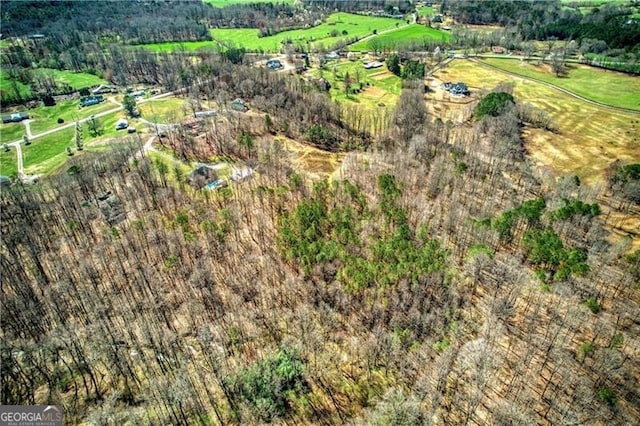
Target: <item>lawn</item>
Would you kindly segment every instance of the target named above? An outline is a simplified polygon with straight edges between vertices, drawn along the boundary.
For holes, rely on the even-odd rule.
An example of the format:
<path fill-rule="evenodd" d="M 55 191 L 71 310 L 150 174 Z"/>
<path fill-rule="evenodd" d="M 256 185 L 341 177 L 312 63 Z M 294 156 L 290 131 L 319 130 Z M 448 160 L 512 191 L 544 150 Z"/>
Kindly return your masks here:
<path fill-rule="evenodd" d="M 426 40 L 429 41 L 448 42 L 451 37 L 449 33 L 435 29 L 419 24 L 411 24 L 411 25 L 381 34 L 369 39 L 353 44 L 348 48 L 352 51 L 368 51 L 401 50 L 397 48 L 412 43 L 421 42 Z"/>
<path fill-rule="evenodd" d="M 86 88 L 100 85 L 101 84 L 107 84 L 107 81 L 95 75 L 87 73 L 66 71 L 54 69 L 41 68 L 37 70 L 37 72 L 47 74 L 53 74 L 55 80 L 60 84 L 67 84 L 76 89 Z"/>
<path fill-rule="evenodd" d="M 176 42 L 156 43 L 137 45 L 133 46 L 136 47 L 151 50 L 155 52 L 191 52 L 201 50 L 219 51 L 220 45 L 214 41 L 193 41 L 191 42 Z M 249 30 L 253 32 L 258 30 Z"/>
<path fill-rule="evenodd" d="M 320 46 L 329 47 L 337 43 L 373 34 L 373 30 L 382 31 L 393 28 L 405 22 L 398 19 L 358 15 L 340 12 L 330 15 L 324 23 L 315 27 L 304 29 L 285 31 L 272 36 L 264 37 L 258 37 L 259 29 L 212 29 L 211 33 L 214 39 L 218 40 L 222 45 L 243 47 L 250 51 L 256 51 L 260 50 L 274 52 L 280 51 L 283 41 L 291 41 L 294 45 L 298 45 L 302 50 L 309 51 Z M 332 37 L 332 32 L 338 34 Z"/>
<path fill-rule="evenodd" d="M 80 119 L 86 118 L 93 114 L 116 108 L 116 105 L 106 100 L 99 104 L 86 107 L 79 107 L 79 100 L 70 100 L 57 102 L 55 106 L 49 107 L 41 106 L 28 111 L 31 120 L 31 131 L 34 135 L 56 127 L 63 124 L 58 124 L 58 118 L 62 118 L 65 124 Z"/>
<path fill-rule="evenodd" d="M 17 174 L 16 149 L 12 147 L 7 153 L 4 149 L 0 149 L 0 175 L 5 176 L 13 176 Z"/>
<path fill-rule="evenodd" d="M 484 62 L 497 67 L 521 75 L 534 78 L 551 83 L 584 97 L 607 105 L 616 106 L 640 110 L 640 78 L 613 71 L 606 71 L 580 64 L 568 64 L 569 70 L 566 76 L 557 77 L 544 65 L 539 65 L 534 62 L 523 62 L 515 60 L 487 58 Z"/>
<path fill-rule="evenodd" d="M 539 129 L 528 129 L 525 136 L 527 152 L 535 163 L 553 170 L 558 176 L 566 174 L 576 174 L 587 183 L 594 183 L 602 180 L 608 166 L 617 159 L 636 162 L 640 162 L 640 151 L 637 147 L 640 142 L 640 125 L 637 114 L 614 111 L 587 103 L 555 89 L 547 87 L 542 84 L 497 71 L 488 73 L 486 68 L 470 61 L 456 59 L 449 66 L 436 72 L 433 76 L 445 81 L 464 81 L 474 91 L 481 89 L 491 89 L 501 82 L 510 82 L 514 84 L 514 96 L 520 101 L 531 104 L 545 111 L 558 124 L 559 132 L 553 133 Z"/>
<path fill-rule="evenodd" d="M 264 3 L 278 3 L 293 4 L 295 0 L 203 0 L 204 3 L 211 4 L 212 6 L 220 8 L 236 4 Z"/>
<path fill-rule="evenodd" d="M 69 84 L 73 89 L 78 89 L 95 86 L 101 84 L 105 84 L 106 81 L 94 75 L 86 73 L 78 73 L 46 68 L 40 68 L 33 70 L 34 74 L 53 75 L 54 80 L 60 85 Z M 0 70 L 0 92 L 8 99 L 16 98 L 14 94 L 16 89 L 19 91 L 21 98 L 28 98 L 32 95 L 32 91 L 31 87 L 11 78 L 5 73 Z"/>
<path fill-rule="evenodd" d="M 429 17 L 433 16 L 434 12 L 433 7 L 431 6 L 421 6 L 417 8 L 418 14 L 421 17 Z"/>
<path fill-rule="evenodd" d="M 176 123 L 181 121 L 188 115 L 192 113 L 191 109 L 187 104 L 184 99 L 172 97 L 170 98 L 166 98 L 148 101 L 140 105 L 139 108 L 144 118 L 149 121 L 160 123 Z"/>
<path fill-rule="evenodd" d="M 26 132 L 25 126 L 21 123 L 2 123 L 0 126 L 0 143 L 9 143 L 21 139 Z"/>

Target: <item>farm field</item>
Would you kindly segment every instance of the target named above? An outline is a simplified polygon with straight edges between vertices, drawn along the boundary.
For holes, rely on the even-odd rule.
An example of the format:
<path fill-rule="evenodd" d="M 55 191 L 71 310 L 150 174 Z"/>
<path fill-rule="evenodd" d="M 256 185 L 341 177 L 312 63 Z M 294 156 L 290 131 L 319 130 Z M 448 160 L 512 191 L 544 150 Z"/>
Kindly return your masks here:
<path fill-rule="evenodd" d="M 88 73 L 79 73 L 47 68 L 39 68 L 33 71 L 34 75 L 52 76 L 55 81 L 60 85 L 68 85 L 75 89 L 87 88 L 92 86 L 96 86 L 100 84 L 106 84 L 107 82 L 99 77 Z M 16 85 L 22 97 L 27 97 L 32 94 L 32 90 L 29 86 L 24 84 L 19 81 L 15 81 L 6 73 L 0 72 L 0 91 L 4 92 L 13 91 L 13 85 Z"/>
<path fill-rule="evenodd" d="M 586 98 L 608 105 L 634 109 L 640 111 L 640 78 L 613 71 L 605 71 L 585 65 L 577 64 L 568 64 L 569 71 L 566 76 L 557 77 L 544 65 L 538 65 L 531 61 L 525 62 L 507 59 L 485 58 L 484 62 L 507 71 L 548 82 L 571 91 Z"/>
<path fill-rule="evenodd" d="M 448 41 L 451 37 L 449 33 L 418 24 L 411 24 L 411 25 L 381 34 L 366 40 L 354 44 L 349 47 L 350 51 L 387 50 L 397 50 L 398 47 L 410 43 L 420 42 L 425 40 L 432 41 Z"/>
<path fill-rule="evenodd" d="M 330 15 L 324 23 L 315 27 L 304 29 L 285 31 L 272 36 L 258 38 L 259 29 L 212 29 L 211 33 L 214 39 L 227 46 L 234 46 L 243 47 L 251 52 L 260 50 L 274 52 L 280 51 L 283 40 L 289 40 L 295 45 L 299 45 L 302 49 L 307 50 L 321 46 L 326 47 L 355 38 L 360 38 L 372 34 L 374 30 L 381 31 L 393 28 L 404 23 L 402 20 L 390 18 L 364 16 L 340 12 Z M 338 35 L 334 37 L 330 36 L 332 31 L 336 31 Z"/>
<path fill-rule="evenodd" d="M 470 61 L 456 59 L 447 67 L 436 72 L 433 76 L 444 81 L 463 81 L 473 89 L 491 89 L 501 82 L 513 83 L 515 96 L 519 101 L 531 104 L 545 111 L 558 124 L 559 132 L 555 133 L 539 129 L 526 129 L 526 147 L 529 154 L 536 164 L 554 171 L 555 175 L 575 174 L 588 183 L 595 183 L 603 179 L 606 168 L 617 159 L 636 162 L 640 161 L 640 152 L 637 148 L 640 141 L 640 121 L 637 114 L 616 111 L 590 104 L 545 85 L 497 71 L 490 73 L 483 67 Z"/>

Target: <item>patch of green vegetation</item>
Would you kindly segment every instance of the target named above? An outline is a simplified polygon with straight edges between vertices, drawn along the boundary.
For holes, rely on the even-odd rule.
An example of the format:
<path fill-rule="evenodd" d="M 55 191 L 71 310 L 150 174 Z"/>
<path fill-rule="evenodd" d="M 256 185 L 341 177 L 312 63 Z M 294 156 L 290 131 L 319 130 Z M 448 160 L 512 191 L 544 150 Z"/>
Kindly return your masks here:
<path fill-rule="evenodd" d="M 365 198 L 359 188 L 347 181 L 335 181 L 330 189 L 326 181 L 316 184 L 312 196 L 303 200 L 293 209 L 281 217 L 279 228 L 279 246 L 285 256 L 297 264 L 308 274 L 314 267 L 336 262 L 341 265 L 336 275 L 349 292 L 359 292 L 370 287 L 383 289 L 404 280 L 416 285 L 424 277 L 442 270 L 449 252 L 442 248 L 437 240 L 429 238 L 426 228 L 415 230 L 409 225 L 406 212 L 397 202 L 402 192 L 393 175 L 383 174 L 378 177 L 379 204 L 370 211 Z M 364 222 L 377 224 L 377 231 L 363 241 L 360 236 L 360 228 Z"/>
<path fill-rule="evenodd" d="M 640 111 L 640 97 L 636 94 L 640 92 L 640 78 L 618 72 L 602 70 L 584 65 L 567 64 L 568 72 L 563 76 L 557 77 L 550 71 L 536 65 L 532 62 L 523 62 L 515 60 L 494 58 L 487 58 L 482 61 L 499 68 L 520 75 L 533 78 L 559 86 L 585 98 L 608 105 L 634 109 Z"/>
<path fill-rule="evenodd" d="M 580 275 L 584 275 L 589 271 L 589 267 L 587 263 L 587 254 L 583 250 L 577 249 L 567 249 L 558 235 L 551 228 L 547 228 L 543 230 L 535 229 L 528 230 L 525 234 L 522 243 L 527 255 L 528 260 L 537 267 L 538 271 L 544 275 L 538 275 L 546 281 L 555 281 L 567 279 L 571 274 Z"/>
<path fill-rule="evenodd" d="M 52 74 L 56 82 L 60 84 L 66 84 L 75 89 L 87 88 L 90 87 L 108 83 L 107 81 L 95 75 L 87 73 L 45 68 L 38 69 L 39 73 Z"/>
<path fill-rule="evenodd" d="M 402 24 L 404 21 L 398 19 L 366 16 L 339 12 L 331 15 L 320 25 L 311 28 L 286 31 L 268 37 L 259 37 L 259 29 L 211 29 L 212 37 L 223 45 L 243 47 L 249 51 L 256 51 L 277 52 L 281 50 L 283 43 L 289 41 L 303 51 L 310 51 L 314 48 L 322 46 L 326 48 L 338 43 L 370 35 L 375 31 L 380 32 L 388 29 L 395 28 L 396 24 Z"/>
<path fill-rule="evenodd" d="M 418 14 L 421 17 L 429 17 L 433 16 L 434 12 L 433 7 L 431 6 L 422 6 L 417 8 Z"/>
<path fill-rule="evenodd" d="M 516 208 L 502 213 L 499 217 L 490 221 L 490 226 L 498 232 L 503 239 L 511 239 L 512 235 L 512 229 L 517 219 L 522 218 L 526 220 L 529 225 L 536 225 L 539 221 L 542 214 L 546 206 L 545 200 L 543 198 L 532 199 L 524 202 Z"/>
<path fill-rule="evenodd" d="M 134 48 L 142 48 L 156 52 L 165 52 L 169 53 L 174 52 L 192 52 L 202 50 L 217 52 L 220 50 L 220 45 L 215 41 L 193 41 L 189 42 L 176 42 L 154 43 L 135 45 Z M 245 29 L 237 29 L 237 31 L 241 31 Z"/>
<path fill-rule="evenodd" d="M 17 80 L 10 78 L 7 73 L 2 71 L 0 66 L 0 92 L 4 99 L 14 99 L 16 90 L 19 94 L 20 98 L 25 99 L 29 99 L 32 95 L 32 91 L 29 86 L 24 84 Z"/>
<path fill-rule="evenodd" d="M 4 149 L 0 149 L 0 175 L 5 176 L 13 176 L 17 174 L 17 168 L 16 149 L 12 147 L 7 153 Z"/>
<path fill-rule="evenodd" d="M 159 99 L 151 100 L 139 105 L 138 108 L 145 119 L 154 123 L 175 123 L 179 122 L 186 117 L 188 113 L 185 100 L 181 98 L 170 97 Z"/>
<path fill-rule="evenodd" d="M 265 422 L 270 422 L 278 418 L 286 417 L 294 405 L 295 397 L 300 398 L 309 392 L 310 388 L 305 378 L 305 371 L 304 364 L 297 352 L 289 348 L 281 348 L 276 355 L 269 356 L 261 361 L 257 362 L 225 380 L 227 386 L 230 391 L 232 398 L 245 403 L 250 407 L 253 415 Z"/>
<path fill-rule="evenodd" d="M 23 123 L 2 123 L 0 126 L 0 143 L 9 143 L 21 139 L 24 134 L 26 134 L 26 130 Z"/>
<path fill-rule="evenodd" d="M 31 145 L 22 147 L 25 172 L 29 174 L 41 174 L 45 175 L 56 169 L 66 161 L 68 157 L 65 149 L 73 145 L 74 128 L 70 127 L 43 137 L 41 138 L 33 139 Z"/>
<path fill-rule="evenodd" d="M 612 407 L 616 405 L 617 403 L 617 398 L 614 392 L 610 388 L 606 387 L 602 387 L 597 390 L 597 395 L 600 400 L 608 405 Z"/>
<path fill-rule="evenodd" d="M 573 200 L 563 199 L 564 206 L 550 213 L 551 220 L 566 220 L 577 215 L 594 217 L 600 214 L 600 208 L 597 203 L 589 204 L 583 202 L 579 200 Z"/>
<path fill-rule="evenodd" d="M 598 314 L 602 309 L 595 298 L 587 298 L 589 299 L 585 300 L 584 305 L 594 314 Z"/>
<path fill-rule="evenodd" d="M 374 51 L 401 50 L 401 47 L 409 44 L 427 41 L 428 42 L 449 42 L 451 35 L 447 32 L 425 26 L 420 24 L 412 24 L 401 28 L 376 35 L 370 39 L 361 41 L 350 46 L 348 50 L 355 51 Z"/>
<path fill-rule="evenodd" d="M 474 115 L 478 120 L 486 116 L 491 116 L 495 117 L 501 114 L 506 106 L 506 105 L 515 103 L 514 97 L 511 94 L 503 92 L 493 92 L 486 95 L 474 109 Z"/>
<path fill-rule="evenodd" d="M 581 345 L 580 346 L 578 350 L 578 356 L 581 361 L 584 361 L 586 357 L 588 357 L 592 355 L 595 351 L 595 346 L 592 342 L 588 342 Z"/>
<path fill-rule="evenodd" d="M 28 110 L 31 120 L 30 125 L 32 134 L 37 134 L 50 129 L 60 126 L 58 123 L 58 118 L 62 118 L 66 124 L 79 120 L 104 111 L 117 108 L 117 106 L 105 100 L 99 104 L 86 107 L 80 107 L 78 100 L 69 100 L 67 101 L 59 101 L 55 105 L 50 107 L 42 106 Z"/>
<path fill-rule="evenodd" d="M 378 104 L 382 102 L 387 106 L 394 106 L 400 94 L 402 82 L 400 78 L 390 73 L 383 67 L 375 69 L 364 69 L 363 63 L 359 61 L 342 61 L 327 63 L 322 72 L 316 69 L 312 70 L 311 75 L 324 78 L 331 83 L 330 96 L 337 101 L 355 104 L 374 109 L 378 108 Z M 350 94 L 346 94 L 344 80 L 347 73 L 352 81 Z"/>

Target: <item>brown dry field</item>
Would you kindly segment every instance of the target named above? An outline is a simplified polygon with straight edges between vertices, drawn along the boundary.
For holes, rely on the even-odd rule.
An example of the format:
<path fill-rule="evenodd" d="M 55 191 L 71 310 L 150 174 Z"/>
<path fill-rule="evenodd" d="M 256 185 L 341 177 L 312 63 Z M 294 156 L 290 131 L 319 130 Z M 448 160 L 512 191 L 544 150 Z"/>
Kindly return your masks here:
<path fill-rule="evenodd" d="M 483 90 L 490 90 L 500 83 L 513 83 L 515 97 L 520 101 L 531 104 L 545 111 L 558 126 L 559 131 L 555 133 L 541 129 L 527 128 L 524 132 L 525 144 L 529 157 L 540 171 L 551 178 L 569 174 L 577 174 L 583 182 L 593 185 L 603 184 L 607 167 L 617 159 L 627 162 L 640 162 L 640 115 L 591 104 L 539 83 L 483 67 L 469 61 L 456 59 L 450 65 L 434 74 L 436 81 L 464 81 L 476 95 Z M 611 229 L 617 234 L 631 236 L 635 247 L 640 247 L 640 218 L 635 212 L 621 212 L 606 199 L 602 199 L 603 212 Z M 451 101 L 437 88 L 436 93 L 427 97 L 431 102 L 430 110 L 443 119 L 460 123 L 469 118 L 468 106 Z"/>
<path fill-rule="evenodd" d="M 345 154 L 327 152 L 283 136 L 277 136 L 273 139 L 280 142 L 288 154 L 292 165 L 298 173 L 305 174 L 313 179 L 322 179 L 330 177 L 339 167 Z"/>
<path fill-rule="evenodd" d="M 616 159 L 627 161 L 640 161 L 640 117 L 636 114 L 619 111 L 590 104 L 542 84 L 507 74 L 494 69 L 490 70 L 466 60 L 454 60 L 448 67 L 435 73 L 434 77 L 442 81 L 463 81 L 473 90 L 489 90 L 501 83 L 512 83 L 514 87 L 514 94 L 520 101 L 531 104 L 545 111 L 557 123 L 559 130 L 558 134 L 538 129 L 528 129 L 525 133 L 526 147 L 532 160 L 540 167 L 549 166 L 558 176 L 575 173 L 585 182 L 593 184 L 602 181 L 606 168 Z"/>

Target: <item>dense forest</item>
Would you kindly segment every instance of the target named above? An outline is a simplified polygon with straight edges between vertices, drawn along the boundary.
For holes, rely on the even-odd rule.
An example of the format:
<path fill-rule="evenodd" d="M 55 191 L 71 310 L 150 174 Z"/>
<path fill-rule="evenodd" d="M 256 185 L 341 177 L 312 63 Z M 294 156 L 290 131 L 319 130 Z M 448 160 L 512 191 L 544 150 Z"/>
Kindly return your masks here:
<path fill-rule="evenodd" d="M 228 64 L 212 71 L 216 80 L 190 89 L 196 99 L 236 96 L 243 92 L 265 97 L 263 107 L 273 119 L 241 115 L 227 122 L 202 122 L 199 129 L 184 125 L 168 136 L 181 156 L 197 160 L 216 154 L 246 159 L 257 170 L 254 179 L 216 193 L 190 191 L 180 170 L 145 155 L 137 138 L 111 151 L 76 158 L 55 176 L 36 186 L 14 185 L 0 193 L 2 292 L 2 402 L 8 404 L 63 402 L 68 423 L 215 424 L 261 424 L 267 422 L 315 424 L 632 424 L 640 415 L 638 399 L 639 252 L 630 253 L 628 244 L 609 242 L 600 202 L 628 203 L 623 198 L 611 200 L 571 175 L 552 183 L 528 167 L 520 136 L 526 113 L 506 87 L 500 87 L 477 106 L 475 125 L 454 126 L 428 117 L 421 87 L 407 82 L 397 107 L 364 148 L 347 154 L 333 180 L 310 180 L 292 167 L 277 136 L 290 132 L 303 138 L 332 134 L 325 147 L 346 147 L 359 132 L 346 128 L 337 110 L 322 106 L 324 95 L 290 79 Z M 637 165 L 613 164 L 611 185 L 637 182 Z M 271 104 L 280 92 L 286 105 Z"/>
<path fill-rule="evenodd" d="M 3 34 L 20 37 L 2 52 L 3 73 L 18 81 L 32 81 L 38 93 L 50 96 L 66 90 L 32 69 L 33 65 L 92 72 L 117 85 L 152 84 L 187 97 L 189 112 L 203 110 L 201 103 L 222 112 L 238 96 L 252 106 L 248 113 L 227 112 L 222 119 L 190 119 L 156 136 L 157 148 L 194 163 L 220 159 L 252 168 L 252 177 L 216 191 L 194 190 L 179 164 L 147 153 L 141 133 L 110 141 L 110 147 L 72 157 L 53 175 L 31 186 L 17 182 L 0 190 L 0 365 L 1 404 L 62 404 L 67 424 L 267 424 L 439 425 L 634 424 L 640 416 L 640 252 L 630 238 L 611 235 L 612 210 L 631 216 L 640 214 L 640 164 L 613 161 L 601 186 L 586 186 L 574 175 L 551 177 L 531 163 L 524 145 L 523 133 L 536 128 L 557 132 L 554 122 L 532 105 L 523 105 L 506 83 L 468 103 L 469 119 L 459 125 L 430 115 L 425 100 L 425 63 L 392 54 L 386 66 L 403 79 L 398 104 L 370 109 L 335 102 L 313 81 L 244 64 L 243 49 L 185 54 L 153 53 L 122 44 L 152 41 L 207 39 L 210 26 L 304 25 L 323 16 L 324 7 L 350 8 L 350 2 L 323 1 L 300 21 L 288 5 L 247 5 L 218 9 L 195 2 L 14 2 L 2 3 Z M 581 45 L 597 46 L 600 25 L 619 25 L 613 8 L 595 10 L 579 19 L 547 2 L 486 2 L 486 13 L 476 16 L 472 2 L 447 1 L 445 11 L 466 22 L 498 23 L 552 37 L 581 38 Z M 308 173 L 290 159 L 288 142 L 340 156 L 339 168 L 323 179 Z M 371 1 L 360 8 L 393 12 L 408 2 Z M 566 34 L 553 33 L 557 21 L 567 19 Z M 625 45 L 634 41 L 621 30 L 615 37 Z M 461 44 L 473 42 L 456 33 Z M 47 37 L 28 38 L 40 31 Z"/>
<path fill-rule="evenodd" d="M 637 52 L 640 47 L 640 20 L 632 18 L 633 12 L 630 8 L 613 4 L 591 9 L 588 13 L 583 15 L 578 9 L 563 8 L 560 1 L 498 1 L 450 0 L 443 4 L 443 9 L 449 13 L 459 22 L 480 25 L 497 24 L 507 27 L 513 27 L 526 40 L 545 40 L 551 38 L 563 40 L 575 40 L 579 43 L 585 40 L 603 41 L 608 48 L 633 50 Z"/>

